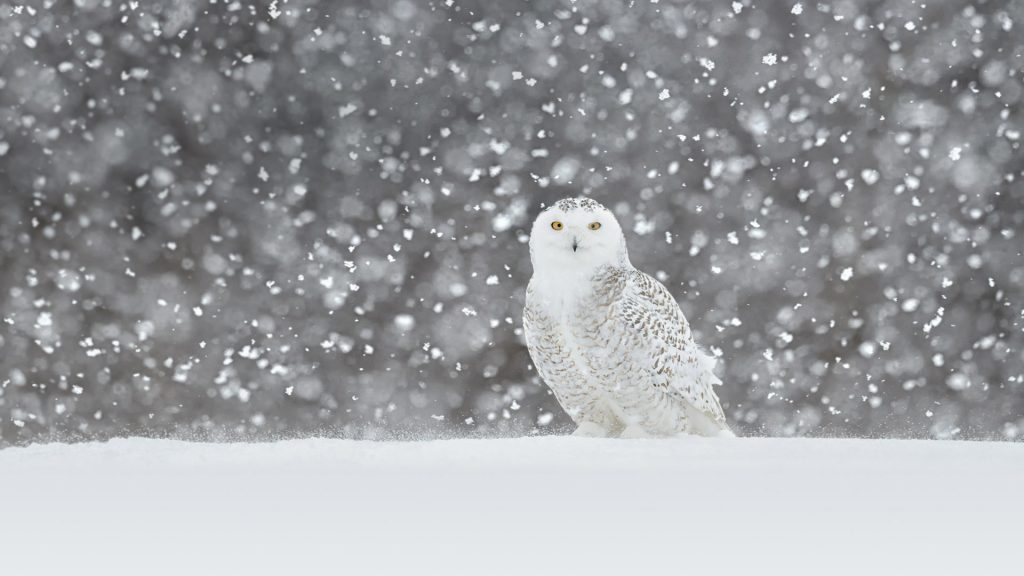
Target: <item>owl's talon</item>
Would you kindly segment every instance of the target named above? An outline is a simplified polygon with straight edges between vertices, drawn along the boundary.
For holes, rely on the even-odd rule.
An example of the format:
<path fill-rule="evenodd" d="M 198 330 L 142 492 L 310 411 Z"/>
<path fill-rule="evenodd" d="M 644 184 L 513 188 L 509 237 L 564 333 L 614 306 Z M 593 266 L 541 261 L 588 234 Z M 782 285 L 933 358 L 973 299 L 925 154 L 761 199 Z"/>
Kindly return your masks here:
<path fill-rule="evenodd" d="M 587 437 L 595 437 L 599 438 L 608 436 L 607 430 L 594 422 L 584 421 L 578 425 L 577 429 L 573 432 L 572 436 Z"/>

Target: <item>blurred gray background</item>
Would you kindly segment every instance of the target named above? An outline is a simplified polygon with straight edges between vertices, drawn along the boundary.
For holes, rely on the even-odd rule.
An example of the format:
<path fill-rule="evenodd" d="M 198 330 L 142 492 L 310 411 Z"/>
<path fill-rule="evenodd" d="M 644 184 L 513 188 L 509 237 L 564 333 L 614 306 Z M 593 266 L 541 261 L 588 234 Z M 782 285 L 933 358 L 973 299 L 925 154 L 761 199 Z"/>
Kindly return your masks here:
<path fill-rule="evenodd" d="M 0 2 L 0 445 L 133 434 L 219 439 L 277 438 L 313 434 L 379 438 L 560 433 L 572 425 L 532 368 L 520 334 L 523 292 L 531 273 L 525 235 L 540 206 L 565 196 L 590 195 L 612 208 L 624 225 L 635 265 L 661 279 L 677 297 L 702 342 L 723 360 L 721 399 L 740 434 L 1014 439 L 1024 430 L 1024 156 L 1021 149 L 1024 3 L 1005 1 L 696 2 L 637 0 L 246 2 L 185 0 L 157 2 Z"/>

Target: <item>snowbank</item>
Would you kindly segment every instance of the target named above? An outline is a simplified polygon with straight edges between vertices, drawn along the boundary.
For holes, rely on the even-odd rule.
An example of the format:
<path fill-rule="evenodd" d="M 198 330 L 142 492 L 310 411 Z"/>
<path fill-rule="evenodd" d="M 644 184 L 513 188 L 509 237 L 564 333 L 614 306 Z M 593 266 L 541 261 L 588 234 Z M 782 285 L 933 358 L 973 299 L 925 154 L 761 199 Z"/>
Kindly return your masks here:
<path fill-rule="evenodd" d="M 305 569 L 325 573 L 498 574 L 685 574 L 707 569 L 717 574 L 900 574 L 978 574 L 997 569 L 1013 571 L 1024 531 L 1024 445 L 1000 443 L 779 439 L 610 440 L 547 437 L 498 440 L 462 440 L 398 443 L 314 439 L 266 444 L 208 444 L 138 439 L 74 445 L 44 445 L 0 450 L 0 574 L 301 574 Z"/>

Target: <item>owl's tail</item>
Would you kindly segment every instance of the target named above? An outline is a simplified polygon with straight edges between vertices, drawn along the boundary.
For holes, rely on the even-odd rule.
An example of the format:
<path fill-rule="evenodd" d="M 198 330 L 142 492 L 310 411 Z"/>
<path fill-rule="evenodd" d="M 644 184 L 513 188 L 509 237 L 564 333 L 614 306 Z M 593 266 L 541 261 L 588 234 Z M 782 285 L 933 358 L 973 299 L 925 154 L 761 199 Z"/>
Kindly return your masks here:
<path fill-rule="evenodd" d="M 719 421 L 706 413 L 692 406 L 687 406 L 686 411 L 687 423 L 690 433 L 702 436 L 713 437 L 736 437 L 724 420 Z"/>

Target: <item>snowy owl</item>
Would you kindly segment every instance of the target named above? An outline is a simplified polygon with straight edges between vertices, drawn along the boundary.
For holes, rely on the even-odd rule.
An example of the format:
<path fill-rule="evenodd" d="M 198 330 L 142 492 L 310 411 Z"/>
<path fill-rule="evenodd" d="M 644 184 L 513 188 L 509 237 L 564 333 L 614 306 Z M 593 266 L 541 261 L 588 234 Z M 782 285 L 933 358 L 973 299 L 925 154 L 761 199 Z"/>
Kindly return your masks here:
<path fill-rule="evenodd" d="M 697 347 L 685 316 L 668 290 L 654 278 L 634 268 L 628 259 L 625 237 L 612 212 L 590 198 L 566 198 L 545 209 L 533 224 L 529 246 L 534 272 L 527 290 L 524 314 L 525 339 L 534 364 L 565 410 L 577 424 L 577 435 L 639 437 L 685 434 L 731 435 L 713 385 L 722 383 L 712 372 L 716 361 Z"/>

